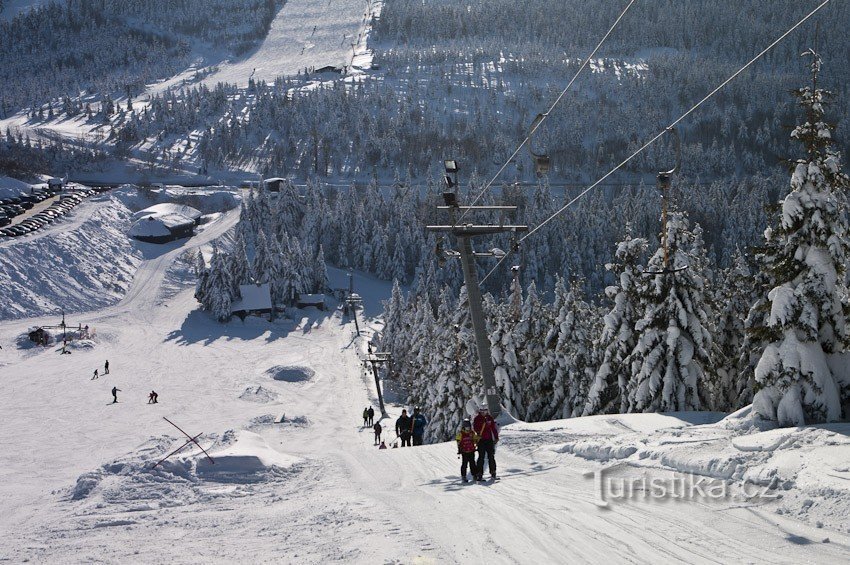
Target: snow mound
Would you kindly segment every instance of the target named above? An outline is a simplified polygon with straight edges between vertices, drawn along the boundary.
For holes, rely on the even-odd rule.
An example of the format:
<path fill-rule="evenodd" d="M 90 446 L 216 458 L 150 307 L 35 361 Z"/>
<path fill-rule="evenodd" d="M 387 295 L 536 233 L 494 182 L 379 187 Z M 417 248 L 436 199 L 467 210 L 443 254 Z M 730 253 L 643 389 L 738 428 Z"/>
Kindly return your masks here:
<path fill-rule="evenodd" d="M 214 464 L 205 458 L 197 458 L 196 472 L 199 477 L 218 481 L 239 482 L 252 482 L 291 469 L 303 461 L 299 458 L 279 452 L 270 447 L 263 437 L 247 430 L 243 430 L 236 433 L 234 442 L 226 447 L 210 452 Z"/>
<path fill-rule="evenodd" d="M 293 366 L 276 366 L 269 368 L 265 373 L 269 375 L 275 380 L 293 383 L 308 381 L 314 377 L 315 371 L 307 367 Z"/>
<path fill-rule="evenodd" d="M 67 343 L 67 348 L 72 350 L 85 351 L 94 349 L 96 346 L 96 342 L 91 339 L 84 339 L 80 340 L 72 340 Z"/>
<path fill-rule="evenodd" d="M 548 453 L 556 460 L 566 454 L 597 462 L 618 461 L 634 469 L 651 469 L 698 476 L 725 482 L 733 487 L 753 491 L 753 487 L 763 487 L 775 499 L 764 506 L 777 513 L 807 521 L 818 527 L 824 526 L 850 533 L 850 423 L 840 423 L 806 427 L 765 429 L 764 424 L 754 417 L 751 409 L 747 408 L 720 419 L 716 415 L 704 418 L 710 423 L 701 423 L 698 415 L 638 414 L 594 417 L 536 424 L 519 424 L 507 427 L 504 438 L 509 446 L 517 445 L 528 452 L 530 442 L 537 442 L 538 454 Z M 544 430 L 565 432 L 557 445 L 541 445 L 550 434 L 538 433 Z"/>
<path fill-rule="evenodd" d="M 252 387 L 245 388 L 245 391 L 238 397 L 242 400 L 259 403 L 266 403 L 275 401 L 278 397 L 277 393 L 261 386 Z"/>

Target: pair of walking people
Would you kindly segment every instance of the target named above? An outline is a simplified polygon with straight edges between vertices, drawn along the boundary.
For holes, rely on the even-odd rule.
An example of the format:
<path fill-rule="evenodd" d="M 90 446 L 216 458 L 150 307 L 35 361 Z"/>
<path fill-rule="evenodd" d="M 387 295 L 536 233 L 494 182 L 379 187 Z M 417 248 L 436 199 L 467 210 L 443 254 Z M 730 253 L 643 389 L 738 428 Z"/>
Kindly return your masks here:
<path fill-rule="evenodd" d="M 375 412 L 373 408 L 370 406 L 364 409 L 363 414 L 363 421 L 364 419 L 363 427 L 368 427 L 366 426 L 372 427 L 374 424 L 374 416 Z"/>
<path fill-rule="evenodd" d="M 396 420 L 395 430 L 397 435 L 401 441 L 401 446 L 411 446 L 411 439 L 413 446 L 423 446 L 425 429 L 428 423 L 427 419 L 421 412 L 420 407 L 415 407 L 413 411 L 413 416 L 408 416 L 407 410 L 403 408 L 402 415 Z"/>
<path fill-rule="evenodd" d="M 462 456 L 461 471 L 462 482 L 468 482 L 467 469 L 471 471 L 474 480 L 479 481 L 483 480 L 485 458 L 487 459 L 491 480 L 497 480 L 497 468 L 495 456 L 495 446 L 499 438 L 498 426 L 486 406 L 481 406 L 473 422 L 467 417 L 463 422 L 460 430 L 455 437 L 458 445 L 458 453 Z M 477 462 L 475 457 L 476 451 L 478 455 Z"/>

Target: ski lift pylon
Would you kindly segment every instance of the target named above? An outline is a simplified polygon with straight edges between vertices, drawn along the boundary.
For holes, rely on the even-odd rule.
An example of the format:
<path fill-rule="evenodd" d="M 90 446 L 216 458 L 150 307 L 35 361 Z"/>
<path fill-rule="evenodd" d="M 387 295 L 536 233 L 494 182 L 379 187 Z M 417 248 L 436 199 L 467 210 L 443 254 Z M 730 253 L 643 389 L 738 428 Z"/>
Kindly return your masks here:
<path fill-rule="evenodd" d="M 663 269 L 656 271 L 644 271 L 643 275 L 666 275 L 673 274 L 687 269 L 687 266 L 677 268 L 669 266 L 669 249 L 667 223 L 668 209 L 668 192 L 671 187 L 673 175 L 679 172 L 681 167 L 681 143 L 677 128 L 673 127 L 667 129 L 666 132 L 672 132 L 674 139 L 674 144 L 676 160 L 672 169 L 657 172 L 657 187 L 661 193 L 662 207 L 662 215 L 661 213 L 662 227 L 661 235 L 663 251 Z"/>

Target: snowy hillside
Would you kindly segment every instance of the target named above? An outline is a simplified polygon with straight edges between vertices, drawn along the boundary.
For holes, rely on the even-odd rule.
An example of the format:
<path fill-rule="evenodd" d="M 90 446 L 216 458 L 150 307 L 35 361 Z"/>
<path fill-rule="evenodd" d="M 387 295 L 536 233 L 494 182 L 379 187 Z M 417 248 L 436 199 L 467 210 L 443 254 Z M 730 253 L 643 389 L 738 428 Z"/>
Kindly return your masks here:
<path fill-rule="evenodd" d="M 202 196 L 182 194 L 140 196 L 134 187 L 125 187 L 88 200 L 63 219 L 29 236 L 0 241 L 0 261 L 5 267 L 0 273 L 0 319 L 28 317 L 36 315 L 54 315 L 62 309 L 66 312 L 79 312 L 115 304 L 127 294 L 140 267 L 144 271 L 151 263 L 168 262 L 185 249 L 182 245 L 154 246 L 134 241 L 128 237 L 133 212 L 160 198 L 171 200 L 180 199 L 186 204 L 195 203 L 209 212 L 226 211 L 236 206 L 233 192 L 209 192 Z M 219 236 L 232 225 L 236 212 L 230 211 L 198 229 L 205 236 L 194 240 L 190 248 Z"/>

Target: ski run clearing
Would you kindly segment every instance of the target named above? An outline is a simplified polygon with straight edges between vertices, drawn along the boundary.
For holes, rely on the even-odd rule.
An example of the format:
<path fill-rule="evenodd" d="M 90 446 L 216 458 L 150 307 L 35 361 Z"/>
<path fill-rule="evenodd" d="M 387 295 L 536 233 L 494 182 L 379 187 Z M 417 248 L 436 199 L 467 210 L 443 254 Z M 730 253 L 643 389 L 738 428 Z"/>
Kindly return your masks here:
<path fill-rule="evenodd" d="M 34 325 L 58 323 L 59 311 L 36 319 L 8 319 L 0 324 L 0 391 L 4 400 L 0 474 L 0 560 L 14 562 L 183 562 L 534 563 L 637 562 L 674 563 L 842 563 L 850 559 L 850 425 L 763 430 L 753 428 L 747 409 L 735 414 L 697 413 L 608 416 L 505 426 L 497 454 L 500 482 L 462 485 L 454 444 L 443 443 L 414 448 L 377 450 L 371 430 L 360 428 L 363 407 L 377 404 L 373 380 L 360 363 L 368 339 L 379 326 L 380 300 L 389 297 L 389 284 L 356 274 L 354 285 L 365 301 L 364 336 L 355 338 L 353 322 L 338 310 L 296 310 L 290 318 L 270 322 L 256 317 L 220 325 L 200 311 L 180 258 L 187 249 L 204 248 L 234 224 L 234 213 L 215 214 L 193 237 L 159 247 L 116 240 L 134 211 L 151 203 L 132 198 L 132 188 L 124 188 L 84 204 L 69 221 L 50 227 L 74 242 L 84 234 L 116 254 L 103 264 L 103 277 L 124 273 L 133 280 L 105 297 L 94 284 L 83 284 L 73 297 L 80 313 L 66 312 L 68 325 L 88 324 L 93 338 L 75 342 L 70 355 L 60 355 L 61 346 L 21 348 L 21 336 Z M 59 253 L 68 270 L 90 270 L 91 255 L 24 239 L 0 245 L 0 258 L 5 266 L 26 245 L 31 270 L 2 284 L 18 291 L 51 279 L 49 272 L 34 268 Z M 194 445 L 154 469 L 152 465 L 187 440 L 163 416 L 193 435 L 216 461 L 212 465 Z M 391 401 L 384 434 L 388 441 L 402 406 Z M 346 273 L 331 269 L 332 287 L 347 286 Z M 671 487 L 667 495 L 655 497 L 654 484 Z M 109 359 L 110 374 L 90 378 Z M 151 389 L 159 394 L 158 404 L 146 403 Z M 118 404 L 112 404 L 111 387 L 118 387 Z M 44 294 L 59 303 L 60 291 Z"/>

